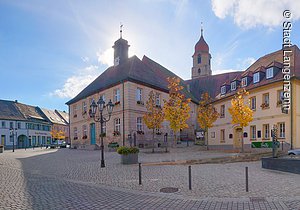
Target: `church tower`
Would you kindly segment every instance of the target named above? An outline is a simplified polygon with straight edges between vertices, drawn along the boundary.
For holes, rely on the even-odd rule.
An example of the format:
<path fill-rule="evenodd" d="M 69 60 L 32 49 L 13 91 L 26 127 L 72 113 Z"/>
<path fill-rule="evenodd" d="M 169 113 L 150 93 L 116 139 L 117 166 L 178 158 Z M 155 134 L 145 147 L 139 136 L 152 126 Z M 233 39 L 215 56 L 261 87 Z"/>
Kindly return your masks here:
<path fill-rule="evenodd" d="M 196 43 L 195 47 L 195 51 L 192 57 L 193 59 L 192 75 L 192 79 L 208 76 L 212 74 L 211 68 L 211 64 L 210 59 L 211 61 L 211 56 L 209 52 L 209 47 L 207 43 L 205 41 L 203 37 L 203 29 L 201 26 L 201 36 L 198 42 Z"/>
<path fill-rule="evenodd" d="M 114 66 L 116 66 L 125 62 L 128 60 L 128 50 L 130 46 L 129 44 L 128 46 L 128 41 L 122 38 L 122 29 L 123 25 L 121 25 L 120 28 L 120 38 L 116 41 L 115 42 L 113 47 L 114 49 Z"/>

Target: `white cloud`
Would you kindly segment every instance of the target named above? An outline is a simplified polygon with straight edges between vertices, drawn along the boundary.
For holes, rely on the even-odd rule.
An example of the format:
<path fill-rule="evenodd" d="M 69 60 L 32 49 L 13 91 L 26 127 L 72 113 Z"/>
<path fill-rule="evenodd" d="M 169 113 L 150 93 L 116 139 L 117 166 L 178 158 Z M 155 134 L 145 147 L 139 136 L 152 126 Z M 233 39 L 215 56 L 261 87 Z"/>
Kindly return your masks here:
<path fill-rule="evenodd" d="M 82 69 L 81 69 L 74 75 L 67 79 L 62 88 L 61 89 L 57 89 L 51 93 L 50 92 L 50 96 L 56 96 L 62 98 L 73 98 L 96 78 L 99 74 L 98 70 L 98 66 L 92 65 Z"/>
<path fill-rule="evenodd" d="M 109 48 L 104 51 L 97 52 L 98 62 L 105 65 L 112 66 L 113 64 L 113 56 L 114 52 L 113 48 Z"/>
<path fill-rule="evenodd" d="M 271 28 L 282 25 L 283 17 L 283 11 L 290 8 L 292 15 L 292 19 L 295 20 L 300 19 L 300 2 L 293 0 L 231 0 L 212 0 L 212 9 L 216 16 L 223 19 L 229 16 L 233 17 L 234 21 L 239 27 L 248 29 L 253 28 L 257 26 L 265 26 Z"/>

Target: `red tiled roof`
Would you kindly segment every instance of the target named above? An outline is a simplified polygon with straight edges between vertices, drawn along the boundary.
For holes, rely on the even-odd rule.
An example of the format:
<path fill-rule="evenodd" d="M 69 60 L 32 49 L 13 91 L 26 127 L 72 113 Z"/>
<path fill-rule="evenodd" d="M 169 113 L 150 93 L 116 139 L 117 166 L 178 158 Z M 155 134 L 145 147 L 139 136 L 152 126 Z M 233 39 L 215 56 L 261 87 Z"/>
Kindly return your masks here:
<path fill-rule="evenodd" d="M 195 54 L 201 51 L 208 52 L 209 52 L 209 47 L 205 40 L 204 39 L 202 35 L 201 36 L 198 42 L 196 43 L 195 48 Z"/>
<path fill-rule="evenodd" d="M 254 63 L 246 70 L 240 74 L 240 78 L 247 76 L 252 76 L 253 74 L 254 73 L 259 71 L 264 72 L 266 71 L 266 67 L 270 67 L 273 66 L 278 68 L 279 70 L 274 76 L 273 78 L 268 79 L 267 80 L 265 76 L 261 77 L 259 82 L 254 84 L 252 81 L 245 89 L 250 90 L 257 87 L 262 86 L 283 80 L 283 75 L 281 69 L 283 66 L 283 50 L 278 50 L 278 51 L 268 54 L 260 58 Z M 291 47 L 288 49 L 292 50 L 291 59 L 291 67 L 290 65 L 291 73 L 291 77 L 296 76 L 299 80 L 300 78 L 300 52 L 299 48 L 295 45 Z M 234 94 L 235 94 L 236 91 L 231 91 L 227 93 L 226 92 L 226 96 L 230 96 Z M 222 86 L 216 87 L 217 96 L 220 94 L 220 87 Z"/>
<path fill-rule="evenodd" d="M 211 75 L 206 77 L 202 77 L 190 80 L 185 81 L 185 85 L 186 84 L 190 86 L 190 92 L 196 97 L 198 101 L 201 99 L 201 94 L 205 92 L 207 92 L 212 96 L 210 97 L 215 97 L 218 93 L 220 88 L 224 82 L 225 81 L 230 81 L 238 75 L 242 73 L 240 72 L 228 72 L 230 73 L 226 73 L 215 75 Z"/>

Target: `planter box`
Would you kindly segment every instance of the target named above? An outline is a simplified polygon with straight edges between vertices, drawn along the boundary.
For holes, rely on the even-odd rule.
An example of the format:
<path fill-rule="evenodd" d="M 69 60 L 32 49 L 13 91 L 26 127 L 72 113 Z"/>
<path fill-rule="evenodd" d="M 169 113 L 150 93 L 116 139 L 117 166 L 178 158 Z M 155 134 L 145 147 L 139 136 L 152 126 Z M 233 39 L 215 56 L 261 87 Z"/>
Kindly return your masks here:
<path fill-rule="evenodd" d="M 138 153 L 134 153 L 136 154 L 121 155 L 121 163 L 124 164 L 137 164 L 138 162 Z"/>
<path fill-rule="evenodd" d="M 299 168 L 300 163 L 300 159 L 299 159 L 288 157 L 284 158 L 262 158 L 262 168 L 274 170 L 276 170 L 293 173 L 298 174 L 300 174 L 300 166 Z"/>

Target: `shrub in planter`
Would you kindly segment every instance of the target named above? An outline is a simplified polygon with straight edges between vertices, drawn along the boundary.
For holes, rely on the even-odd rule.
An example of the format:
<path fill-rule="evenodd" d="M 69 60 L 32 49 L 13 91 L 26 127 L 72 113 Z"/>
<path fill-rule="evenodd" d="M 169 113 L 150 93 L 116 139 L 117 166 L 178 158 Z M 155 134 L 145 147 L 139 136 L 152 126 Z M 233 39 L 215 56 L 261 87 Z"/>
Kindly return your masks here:
<path fill-rule="evenodd" d="M 118 147 L 117 153 L 121 155 L 121 163 L 124 164 L 134 164 L 138 163 L 138 157 L 139 149 L 134 147 L 129 147 L 123 146 L 119 148 Z"/>
<path fill-rule="evenodd" d="M 4 146 L 2 145 L 0 145 L 0 153 L 3 153 L 4 151 Z"/>

